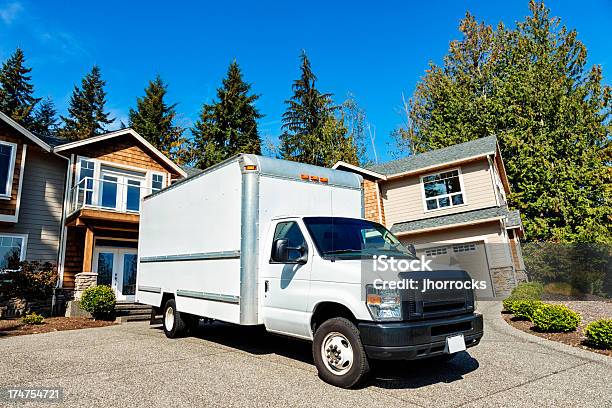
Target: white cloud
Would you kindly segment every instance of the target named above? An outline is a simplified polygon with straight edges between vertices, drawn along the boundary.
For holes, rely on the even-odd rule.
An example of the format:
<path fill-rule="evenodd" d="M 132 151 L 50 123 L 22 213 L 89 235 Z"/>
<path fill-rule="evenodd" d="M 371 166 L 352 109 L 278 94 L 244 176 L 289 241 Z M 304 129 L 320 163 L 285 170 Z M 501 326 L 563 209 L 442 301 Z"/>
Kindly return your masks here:
<path fill-rule="evenodd" d="M 0 8 L 0 18 L 4 23 L 8 25 L 12 23 L 16 18 L 19 13 L 23 10 L 22 4 L 18 2 L 12 2 L 5 5 L 4 7 Z"/>

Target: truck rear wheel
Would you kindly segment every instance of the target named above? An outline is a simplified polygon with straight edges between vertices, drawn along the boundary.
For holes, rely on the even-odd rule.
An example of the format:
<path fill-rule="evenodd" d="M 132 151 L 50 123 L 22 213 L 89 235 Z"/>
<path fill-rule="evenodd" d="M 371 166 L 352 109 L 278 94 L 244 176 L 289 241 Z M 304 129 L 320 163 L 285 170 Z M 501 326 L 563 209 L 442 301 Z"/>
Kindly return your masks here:
<path fill-rule="evenodd" d="M 176 307 L 176 303 L 174 299 L 168 299 L 164 307 L 164 311 L 162 320 L 163 322 L 163 327 L 165 335 L 169 338 L 175 338 L 180 337 L 186 334 L 187 328 L 187 324 L 181 313 L 177 311 Z"/>
<path fill-rule="evenodd" d="M 313 355 L 320 379 L 328 383 L 343 388 L 350 388 L 356 385 L 366 377 L 370 369 L 368 360 L 360 338 L 358 329 L 351 321 L 345 318 L 332 318 L 321 324 L 316 330 L 313 341 Z"/>

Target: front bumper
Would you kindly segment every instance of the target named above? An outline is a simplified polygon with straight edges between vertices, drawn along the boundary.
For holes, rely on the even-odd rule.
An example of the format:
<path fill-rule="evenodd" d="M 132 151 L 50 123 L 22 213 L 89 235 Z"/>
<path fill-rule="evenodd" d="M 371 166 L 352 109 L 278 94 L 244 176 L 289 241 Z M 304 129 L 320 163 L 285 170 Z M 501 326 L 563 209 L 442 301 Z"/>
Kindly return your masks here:
<path fill-rule="evenodd" d="M 358 326 L 365 350 L 369 358 L 387 360 L 411 360 L 425 358 L 443 354 L 447 337 L 452 335 L 463 334 L 465 339 L 466 347 L 472 347 L 478 344 L 483 335 L 483 322 L 482 315 L 478 313 L 473 314 L 421 321 L 380 323 L 372 322 L 361 322 Z"/>

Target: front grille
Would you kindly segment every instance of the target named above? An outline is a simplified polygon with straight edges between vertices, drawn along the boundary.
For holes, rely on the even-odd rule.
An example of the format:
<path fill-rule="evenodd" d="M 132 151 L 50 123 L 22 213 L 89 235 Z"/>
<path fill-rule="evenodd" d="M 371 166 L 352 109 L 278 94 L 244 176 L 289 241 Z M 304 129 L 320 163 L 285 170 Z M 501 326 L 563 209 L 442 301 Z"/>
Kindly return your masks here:
<path fill-rule="evenodd" d="M 431 328 L 431 336 L 437 336 L 446 335 L 468 331 L 472 329 L 472 325 L 471 320 L 467 322 L 463 322 L 459 323 L 436 326 Z"/>
<path fill-rule="evenodd" d="M 465 300 L 460 302 L 449 302 L 427 303 L 423 303 L 423 312 L 427 314 L 428 313 L 434 313 L 444 311 L 453 311 L 459 309 L 465 309 Z"/>
<path fill-rule="evenodd" d="M 453 288 L 421 291 L 422 284 L 418 289 L 405 289 L 401 291 L 402 307 L 403 316 L 405 320 L 419 320 L 436 318 L 459 315 L 473 312 L 473 291 L 471 290 Z M 425 278 L 429 280 L 469 280 L 469 275 L 463 271 L 433 271 L 429 272 L 412 273 L 408 275 L 414 279 L 421 280 Z"/>

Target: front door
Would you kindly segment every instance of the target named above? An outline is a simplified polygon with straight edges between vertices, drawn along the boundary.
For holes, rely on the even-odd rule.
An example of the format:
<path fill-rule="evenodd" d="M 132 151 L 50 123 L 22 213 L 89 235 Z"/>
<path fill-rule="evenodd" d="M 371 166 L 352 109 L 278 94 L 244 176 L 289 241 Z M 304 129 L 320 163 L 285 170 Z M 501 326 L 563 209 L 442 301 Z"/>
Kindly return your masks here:
<path fill-rule="evenodd" d="M 94 272 L 98 274 L 97 281 L 99 285 L 103 284 L 111 286 L 115 291 L 117 300 L 133 300 L 135 295 L 137 256 L 137 249 L 130 248 L 96 247 L 94 254 Z"/>

